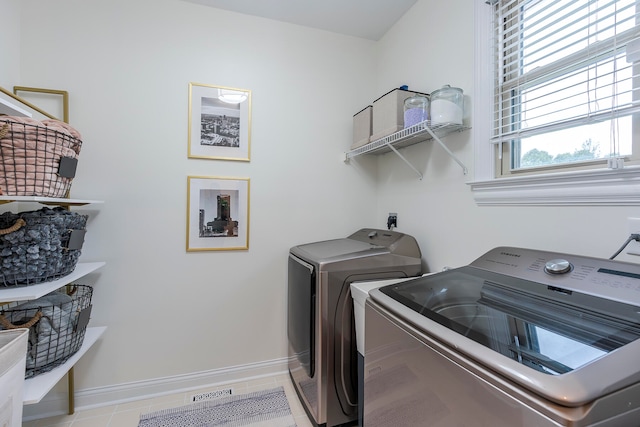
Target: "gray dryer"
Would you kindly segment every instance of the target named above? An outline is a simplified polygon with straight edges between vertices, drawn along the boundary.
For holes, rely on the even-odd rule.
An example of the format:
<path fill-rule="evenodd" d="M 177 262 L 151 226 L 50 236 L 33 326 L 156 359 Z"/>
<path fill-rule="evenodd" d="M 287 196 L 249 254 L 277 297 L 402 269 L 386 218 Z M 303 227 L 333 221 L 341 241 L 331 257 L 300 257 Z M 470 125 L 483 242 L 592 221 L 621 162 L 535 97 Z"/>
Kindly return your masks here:
<path fill-rule="evenodd" d="M 288 264 L 288 316 L 289 372 L 296 391 L 310 419 L 315 425 L 327 427 L 356 422 L 358 418 L 358 400 L 357 355 L 353 306 L 350 287 L 350 282 L 411 277 L 421 275 L 421 253 L 415 238 L 399 232 L 364 228 L 345 238 L 322 241 L 295 246 L 290 249 Z"/>

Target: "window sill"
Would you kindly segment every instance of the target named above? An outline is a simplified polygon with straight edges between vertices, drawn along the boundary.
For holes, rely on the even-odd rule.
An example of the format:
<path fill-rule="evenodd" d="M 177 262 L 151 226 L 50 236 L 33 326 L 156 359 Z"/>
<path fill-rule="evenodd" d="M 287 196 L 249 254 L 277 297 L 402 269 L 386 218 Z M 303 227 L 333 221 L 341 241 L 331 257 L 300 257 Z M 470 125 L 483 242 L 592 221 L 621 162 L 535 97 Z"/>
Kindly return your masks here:
<path fill-rule="evenodd" d="M 478 206 L 640 206 L 640 166 L 628 166 L 618 170 L 602 169 L 585 171 L 557 173 L 522 177 L 515 177 L 469 182 L 470 186 Z"/>

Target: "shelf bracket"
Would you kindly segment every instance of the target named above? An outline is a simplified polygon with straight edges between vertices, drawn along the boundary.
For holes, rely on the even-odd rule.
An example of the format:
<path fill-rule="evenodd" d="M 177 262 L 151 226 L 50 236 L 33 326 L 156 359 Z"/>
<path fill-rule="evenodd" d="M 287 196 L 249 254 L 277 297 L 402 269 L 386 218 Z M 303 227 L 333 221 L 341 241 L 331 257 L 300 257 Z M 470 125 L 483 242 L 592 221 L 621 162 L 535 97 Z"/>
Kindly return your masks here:
<path fill-rule="evenodd" d="M 429 127 L 425 127 L 425 128 L 435 141 L 447 152 L 450 157 L 460 165 L 463 170 L 463 175 L 467 175 L 468 171 L 467 167 L 462 163 L 440 139 Z"/>
<path fill-rule="evenodd" d="M 420 180 L 422 180 L 423 176 L 421 172 L 420 172 L 404 157 L 391 143 L 387 142 L 386 145 L 402 160 L 418 175 Z"/>

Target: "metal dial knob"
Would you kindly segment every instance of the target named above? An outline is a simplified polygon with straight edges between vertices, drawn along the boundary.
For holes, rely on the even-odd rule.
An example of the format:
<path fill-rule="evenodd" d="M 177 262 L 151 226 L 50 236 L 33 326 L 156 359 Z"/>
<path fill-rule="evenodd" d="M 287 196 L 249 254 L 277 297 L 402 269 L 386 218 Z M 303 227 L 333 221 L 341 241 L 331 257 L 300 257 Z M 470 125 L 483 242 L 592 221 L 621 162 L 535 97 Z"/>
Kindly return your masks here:
<path fill-rule="evenodd" d="M 573 268 L 570 262 L 564 259 L 554 259 L 549 261 L 545 265 L 545 272 L 552 274 L 561 274 L 569 272 Z"/>

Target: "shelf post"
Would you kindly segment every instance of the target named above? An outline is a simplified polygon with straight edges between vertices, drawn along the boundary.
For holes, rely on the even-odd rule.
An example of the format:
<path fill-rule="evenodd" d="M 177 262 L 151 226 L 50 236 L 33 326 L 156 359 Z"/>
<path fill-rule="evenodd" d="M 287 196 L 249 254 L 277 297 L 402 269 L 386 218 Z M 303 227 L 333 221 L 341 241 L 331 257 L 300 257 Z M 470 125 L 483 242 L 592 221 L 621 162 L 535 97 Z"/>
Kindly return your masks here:
<path fill-rule="evenodd" d="M 68 385 L 68 414 L 70 415 L 74 414 L 75 410 L 75 394 L 74 371 L 74 367 L 72 366 L 67 373 Z"/>

